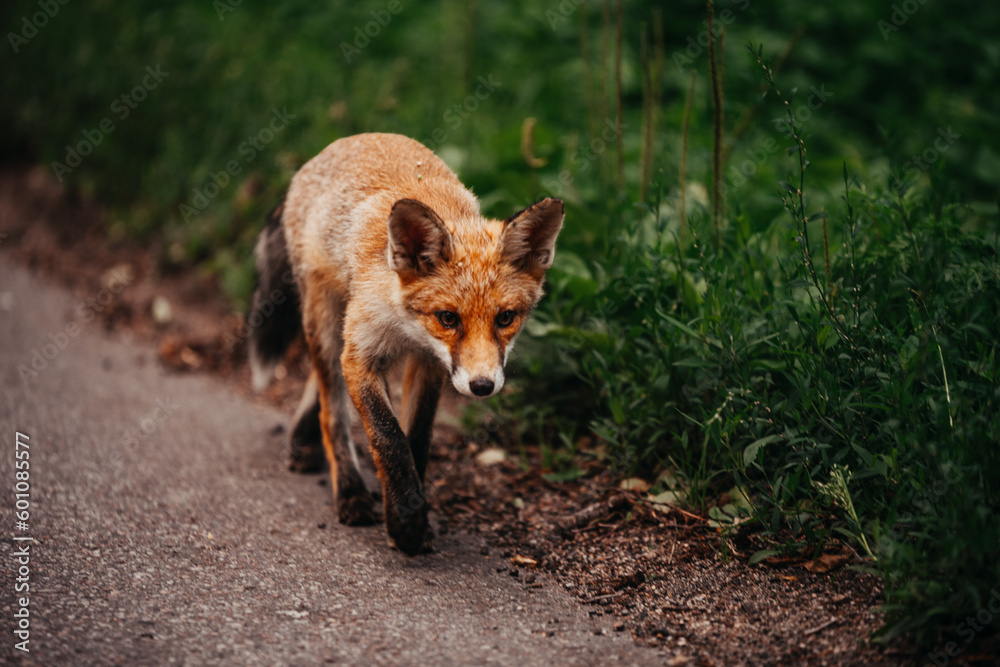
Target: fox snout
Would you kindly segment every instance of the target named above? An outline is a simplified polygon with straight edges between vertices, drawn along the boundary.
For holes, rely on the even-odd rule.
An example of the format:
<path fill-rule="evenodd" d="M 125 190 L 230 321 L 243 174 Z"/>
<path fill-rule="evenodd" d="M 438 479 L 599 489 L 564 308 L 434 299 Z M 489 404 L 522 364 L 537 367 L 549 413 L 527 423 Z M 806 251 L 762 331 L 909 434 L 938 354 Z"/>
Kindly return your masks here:
<path fill-rule="evenodd" d="M 502 389 L 505 379 L 504 367 L 510 350 L 516 337 L 516 326 L 501 317 L 501 323 L 509 326 L 498 328 L 494 317 L 490 317 L 491 310 L 485 316 L 472 313 L 458 323 L 457 335 L 449 348 L 452 383 L 461 394 L 475 398 L 486 398 L 494 395 Z"/>
<path fill-rule="evenodd" d="M 486 398 L 494 395 L 502 389 L 505 379 L 503 365 L 498 365 L 492 369 L 479 369 L 473 374 L 467 368 L 459 366 L 452 371 L 452 382 L 457 391 L 466 396 L 477 398 Z"/>
<path fill-rule="evenodd" d="M 494 390 L 495 382 L 491 379 L 484 376 L 480 376 L 470 381 L 469 386 L 473 394 L 484 397 L 491 395 Z"/>

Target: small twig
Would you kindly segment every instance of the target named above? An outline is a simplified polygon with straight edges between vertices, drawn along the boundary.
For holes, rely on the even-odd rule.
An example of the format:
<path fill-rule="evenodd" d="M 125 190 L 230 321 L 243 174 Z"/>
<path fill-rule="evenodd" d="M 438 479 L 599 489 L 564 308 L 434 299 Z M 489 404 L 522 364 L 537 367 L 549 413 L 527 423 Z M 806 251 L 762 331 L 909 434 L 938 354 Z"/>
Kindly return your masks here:
<path fill-rule="evenodd" d="M 604 600 L 608 600 L 623 596 L 627 591 L 620 591 L 620 592 L 609 594 L 597 596 L 591 598 L 580 600 L 581 603 L 587 604 Z"/>
<path fill-rule="evenodd" d="M 867 561 L 867 559 L 861 556 L 858 551 L 851 546 L 848 541 L 844 540 L 839 540 L 840 544 L 845 547 L 852 552 L 858 561 L 863 562 Z"/>
<path fill-rule="evenodd" d="M 686 100 L 682 129 L 682 142 L 679 175 L 680 215 L 680 245 L 683 246 L 687 224 L 686 211 L 686 181 L 688 148 L 689 126 L 694 90 L 696 70 L 692 69 Z"/>
<path fill-rule="evenodd" d="M 723 155 L 723 161 L 727 163 L 733 149 L 752 124 L 762 105 L 763 96 L 769 88 L 765 82 L 761 86 L 757 100 L 743 112 L 735 124 L 730 136 L 730 140 Z M 772 68 L 772 76 L 777 77 L 786 61 L 804 33 L 804 25 L 800 23 Z"/>
<path fill-rule="evenodd" d="M 622 81 L 623 41 L 623 8 L 624 0 L 618 0 L 615 19 L 616 25 L 615 85 L 616 105 L 616 127 L 621 128 L 623 120 Z M 617 197 L 623 197 L 625 186 L 624 179 L 624 138 L 620 135 L 617 140 Z"/>
<path fill-rule="evenodd" d="M 608 535 L 612 534 L 620 527 L 621 523 L 613 524 L 597 523 L 596 525 L 602 528 L 608 529 Z"/>
<path fill-rule="evenodd" d="M 939 357 L 944 379 L 944 384 L 948 406 L 949 421 L 949 425 L 954 428 L 953 418 L 951 412 L 951 402 L 948 378 L 942 351 L 940 343 L 937 339 L 937 335 L 936 330 L 932 327 L 937 344 L 939 353 Z"/>
<path fill-rule="evenodd" d="M 679 530 L 697 530 L 705 528 L 705 525 L 685 524 L 679 524 L 675 522 L 670 524 L 665 524 L 668 528 Z"/>
<path fill-rule="evenodd" d="M 671 509 L 680 513 L 686 517 L 703 522 L 708 522 L 708 519 L 692 513 L 686 511 L 676 506 L 672 505 L 668 505 Z"/>
<path fill-rule="evenodd" d="M 803 635 L 810 635 L 815 634 L 832 625 L 838 624 L 842 622 L 842 619 L 835 617 L 824 623 L 820 625 L 810 629 L 804 631 Z"/>
<path fill-rule="evenodd" d="M 595 108 L 598 103 L 595 98 L 593 79 L 593 64 L 589 46 L 588 31 L 589 22 L 586 3 L 580 6 L 579 19 L 580 42 L 581 56 L 584 66 L 584 96 L 586 100 L 588 123 L 588 132 L 590 137 L 596 136 L 596 115 Z"/>
<path fill-rule="evenodd" d="M 708 0 L 706 6 L 707 14 L 708 52 L 710 80 L 713 105 L 713 190 L 712 194 L 713 216 L 717 249 L 721 248 L 721 221 L 723 213 L 723 202 L 722 197 L 723 179 L 723 101 L 722 96 L 723 92 L 722 75 L 719 70 L 723 65 L 722 51 L 724 43 L 724 28 L 720 42 L 719 56 L 716 55 L 716 43 L 714 27 L 714 0 Z"/>
<path fill-rule="evenodd" d="M 522 124 L 521 133 L 520 150 L 523 158 L 528 165 L 532 170 L 543 167 L 548 163 L 545 159 L 539 158 L 534 155 L 534 128 L 537 120 L 533 117 L 526 117 Z"/>
<path fill-rule="evenodd" d="M 640 56 L 643 74 L 643 140 L 641 158 L 640 201 L 645 201 L 652 170 L 654 135 L 654 114 L 656 102 L 653 87 L 653 76 L 651 59 L 649 53 L 647 30 L 646 23 L 641 23 L 642 28 L 640 38 Z"/>

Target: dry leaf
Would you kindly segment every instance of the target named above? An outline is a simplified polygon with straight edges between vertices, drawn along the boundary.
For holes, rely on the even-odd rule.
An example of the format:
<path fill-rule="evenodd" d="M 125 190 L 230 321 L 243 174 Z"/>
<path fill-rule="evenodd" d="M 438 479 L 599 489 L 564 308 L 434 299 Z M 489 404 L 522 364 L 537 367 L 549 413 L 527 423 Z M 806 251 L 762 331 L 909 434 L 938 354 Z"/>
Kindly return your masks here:
<path fill-rule="evenodd" d="M 641 493 L 647 492 L 652 487 L 649 483 L 640 478 L 628 478 L 621 481 L 618 485 L 620 489 L 637 491 Z"/>
<path fill-rule="evenodd" d="M 537 566 L 537 562 L 535 559 L 525 556 L 519 554 L 515 554 L 510 560 L 513 564 L 532 568 Z"/>
<path fill-rule="evenodd" d="M 486 448 L 475 457 L 475 461 L 477 464 L 485 467 L 503 462 L 506 458 L 506 454 L 502 449 L 496 448 Z"/>
<path fill-rule="evenodd" d="M 109 290 L 126 286 L 133 282 L 135 278 L 135 272 L 131 265 L 127 263 L 120 263 L 102 273 L 100 280 L 102 287 Z"/>
<path fill-rule="evenodd" d="M 646 499 L 652 506 L 654 510 L 666 514 L 670 512 L 672 505 L 679 505 L 682 500 L 682 494 L 671 491 L 666 491 L 656 495 L 649 495 Z"/>
<path fill-rule="evenodd" d="M 804 564 L 805 569 L 814 573 L 826 573 L 843 565 L 849 561 L 850 556 L 842 554 L 831 554 L 825 553 L 820 555 L 816 560 L 810 561 Z"/>
<path fill-rule="evenodd" d="M 180 360 L 187 365 L 193 368 L 199 368 L 201 365 L 201 359 L 197 353 L 189 347 L 185 346 L 180 353 Z"/>

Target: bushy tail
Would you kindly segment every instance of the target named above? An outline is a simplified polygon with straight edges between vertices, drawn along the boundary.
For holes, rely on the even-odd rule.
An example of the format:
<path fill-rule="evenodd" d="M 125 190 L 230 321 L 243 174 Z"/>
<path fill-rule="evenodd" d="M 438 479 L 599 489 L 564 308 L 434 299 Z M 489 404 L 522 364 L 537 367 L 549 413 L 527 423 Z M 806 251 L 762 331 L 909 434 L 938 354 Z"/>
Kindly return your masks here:
<path fill-rule="evenodd" d="M 250 330 L 249 353 L 254 389 L 259 391 L 265 388 L 271 380 L 274 370 L 287 348 L 302 330 L 300 300 L 288 254 L 282 219 L 284 204 L 284 199 L 269 215 L 267 224 L 260 234 L 255 249 L 257 276 L 257 284 L 250 309 L 247 315 L 247 325 Z"/>

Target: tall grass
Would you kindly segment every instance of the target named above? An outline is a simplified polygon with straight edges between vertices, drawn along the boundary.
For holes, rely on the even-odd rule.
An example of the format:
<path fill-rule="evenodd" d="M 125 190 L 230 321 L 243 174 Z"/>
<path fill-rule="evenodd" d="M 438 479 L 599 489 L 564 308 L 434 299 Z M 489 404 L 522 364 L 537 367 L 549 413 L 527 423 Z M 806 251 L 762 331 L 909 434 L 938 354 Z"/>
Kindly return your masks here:
<path fill-rule="evenodd" d="M 907 631 L 926 643 L 983 606 L 1000 576 L 1000 528 L 993 519 L 1000 499 L 1000 384 L 1000 320 L 1000 253 L 997 212 L 988 213 L 900 175 L 867 186 L 851 177 L 843 164 L 840 205 L 828 212 L 810 203 L 810 153 L 793 113 L 794 99 L 782 97 L 758 48 L 752 54 L 786 120 L 791 139 L 786 152 L 794 178 L 775 184 L 787 217 L 755 231 L 746 213 L 729 220 L 721 248 L 705 240 L 714 238 L 716 215 L 704 207 L 692 223 L 690 243 L 680 241 L 681 216 L 659 199 L 624 215 L 625 227 L 614 238 L 603 268 L 563 282 L 533 332 L 546 338 L 589 387 L 577 397 L 577 408 L 608 448 L 608 458 L 625 472 L 666 468 L 684 483 L 689 501 L 707 508 L 735 483 L 750 496 L 758 528 L 777 550 L 821 549 L 835 540 L 851 543 L 886 580 L 888 638 Z"/>
<path fill-rule="evenodd" d="M 66 4 L 19 52 L 3 52 L 3 154 L 51 165 L 110 113 L 110 104 L 158 63 L 170 74 L 64 181 L 67 188 L 110 205 L 109 240 L 128 236 L 157 243 L 162 269 L 214 272 L 238 308 L 252 282 L 251 247 L 263 216 L 300 164 L 337 137 L 372 130 L 404 132 L 428 143 L 476 190 L 487 214 L 504 216 L 542 194 L 564 197 L 568 213 L 546 299 L 519 344 L 511 391 L 495 402 L 494 433 L 539 440 L 553 480 L 582 474 L 580 456 L 600 457 L 621 474 L 669 469 L 689 503 L 706 507 L 736 484 L 753 500 L 754 525 L 775 549 L 817 548 L 844 539 L 885 577 L 889 611 L 886 635 L 908 632 L 929 641 L 978 609 L 1000 577 L 997 528 L 998 462 L 998 218 L 991 206 L 1000 172 L 996 39 L 1000 10 L 925 4 L 886 39 L 876 28 L 886 9 L 871 3 L 720 3 L 708 17 L 702 0 L 674 3 L 662 15 L 633 0 L 584 6 L 438 1 L 405 5 L 349 62 L 341 50 L 386 4 L 326 5 L 294 0 L 267 7 L 243 3 L 220 18 L 211 2 L 102 1 Z M 284 108 L 295 117 L 191 220 L 180 212 L 239 152 L 240 145 Z M 750 40 L 781 56 L 773 69 L 755 47 L 750 57 L 725 57 L 722 34 L 730 44 Z M 4 5 L 0 18 L 13 31 L 38 5 L 22 0 Z M 469 101 L 480 76 L 501 82 L 486 98 Z M 959 138 L 925 164 L 928 146 L 955 133 Z M 976 15 L 976 26 L 951 19 Z M 725 117 L 737 119 L 727 137 Z"/>

